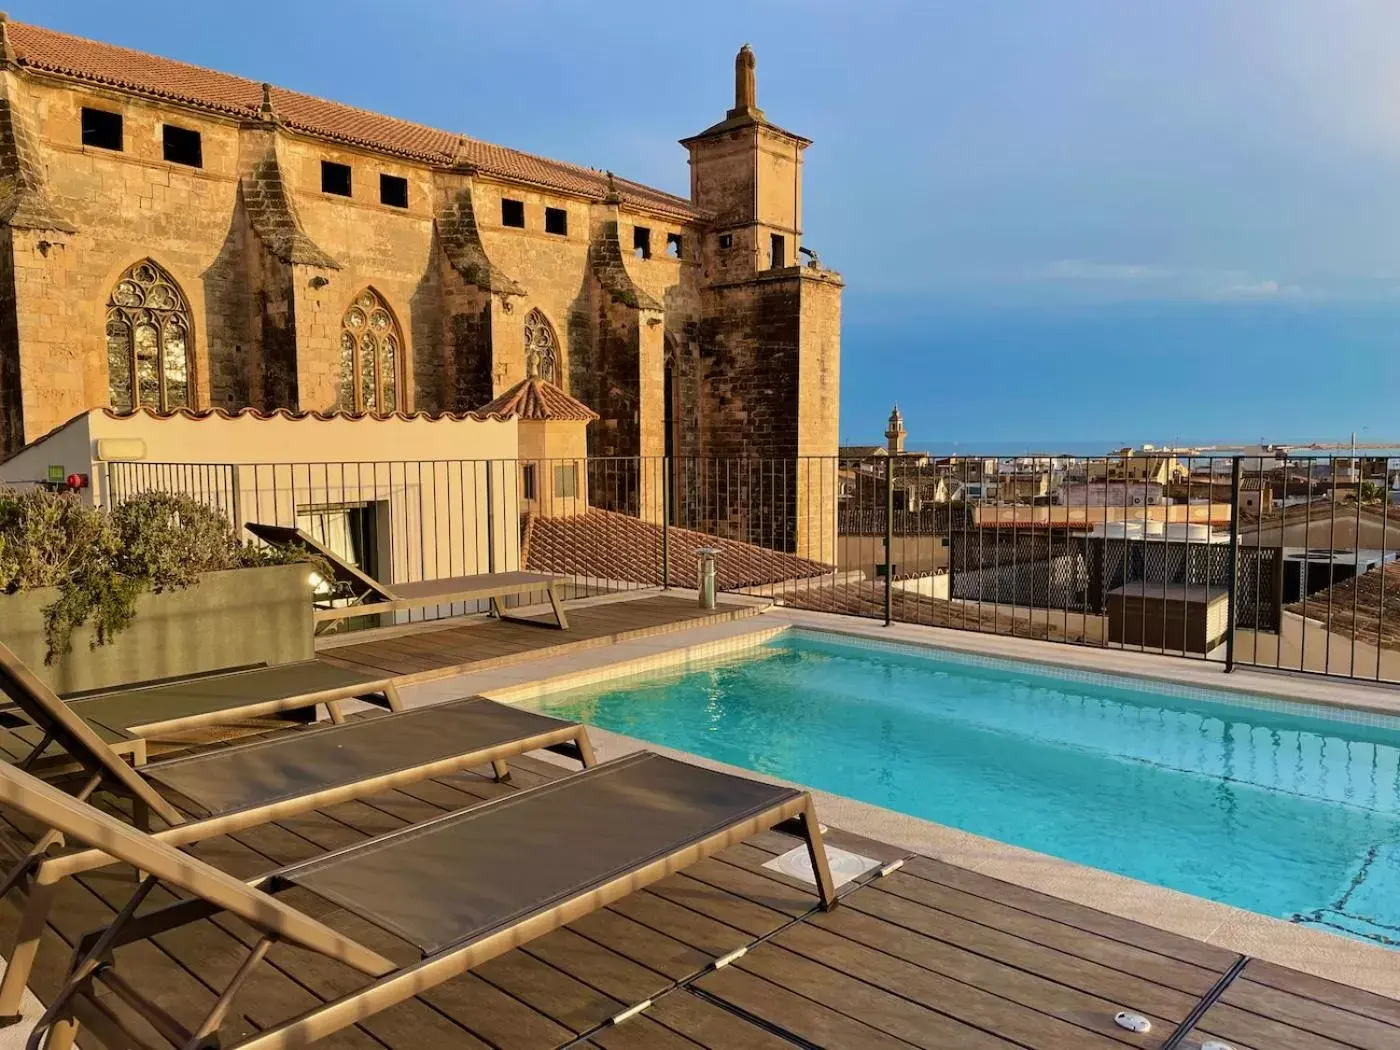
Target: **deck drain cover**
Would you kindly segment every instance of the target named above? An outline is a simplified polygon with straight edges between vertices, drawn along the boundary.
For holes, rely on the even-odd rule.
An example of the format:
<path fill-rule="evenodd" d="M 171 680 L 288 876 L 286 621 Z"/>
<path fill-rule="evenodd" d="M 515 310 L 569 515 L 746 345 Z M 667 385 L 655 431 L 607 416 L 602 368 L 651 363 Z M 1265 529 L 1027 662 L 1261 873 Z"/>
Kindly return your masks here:
<path fill-rule="evenodd" d="M 1151 1030 L 1151 1022 L 1143 1016 L 1125 1011 L 1120 1011 L 1114 1016 L 1115 1023 L 1122 1028 L 1135 1033 L 1144 1033 Z"/>
<path fill-rule="evenodd" d="M 835 887 L 840 887 L 868 871 L 881 866 L 879 861 L 831 846 L 826 846 L 825 851 Z M 806 846 L 802 845 L 763 863 L 763 867 L 782 873 L 816 886 Z"/>

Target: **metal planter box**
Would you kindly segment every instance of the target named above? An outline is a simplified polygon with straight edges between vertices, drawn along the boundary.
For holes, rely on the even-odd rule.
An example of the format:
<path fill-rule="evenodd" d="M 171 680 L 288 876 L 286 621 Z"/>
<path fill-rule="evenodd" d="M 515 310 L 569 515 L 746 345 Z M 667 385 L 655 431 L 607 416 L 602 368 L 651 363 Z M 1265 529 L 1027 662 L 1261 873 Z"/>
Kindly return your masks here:
<path fill-rule="evenodd" d="M 314 655 L 310 571 L 306 564 L 293 564 L 204 573 L 197 584 L 187 589 L 143 594 L 137 601 L 134 621 L 102 647 L 92 648 L 93 631 L 86 625 L 74 634 L 71 653 L 46 666 L 43 609 L 55 600 L 58 591 L 48 588 L 0 595 L 0 639 L 58 693 L 77 693 L 237 667 L 311 659 Z"/>

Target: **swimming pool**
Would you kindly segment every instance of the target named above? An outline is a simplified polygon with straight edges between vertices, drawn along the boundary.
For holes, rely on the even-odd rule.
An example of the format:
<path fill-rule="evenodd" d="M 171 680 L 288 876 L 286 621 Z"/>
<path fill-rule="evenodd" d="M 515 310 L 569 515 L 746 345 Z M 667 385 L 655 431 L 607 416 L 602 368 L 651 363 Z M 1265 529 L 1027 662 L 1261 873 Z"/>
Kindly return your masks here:
<path fill-rule="evenodd" d="M 751 651 L 683 672 L 642 674 L 547 696 L 538 709 L 1067 859 L 1259 912 L 1400 948 L 1400 720 L 1327 718 L 1316 708 L 1016 663 L 792 630 Z"/>

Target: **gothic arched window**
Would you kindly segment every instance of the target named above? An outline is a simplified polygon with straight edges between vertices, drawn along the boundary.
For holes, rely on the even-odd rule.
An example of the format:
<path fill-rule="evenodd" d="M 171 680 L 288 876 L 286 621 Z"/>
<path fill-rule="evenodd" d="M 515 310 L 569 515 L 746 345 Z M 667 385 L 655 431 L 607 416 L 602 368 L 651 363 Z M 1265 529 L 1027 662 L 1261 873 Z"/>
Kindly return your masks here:
<path fill-rule="evenodd" d="M 392 313 L 379 295 L 371 289 L 366 289 L 357 295 L 343 316 L 340 337 L 340 383 L 337 407 L 349 412 L 388 415 L 398 410 L 398 378 L 402 340 L 398 325 Z"/>
<path fill-rule="evenodd" d="M 558 353 L 556 336 L 548 321 L 540 310 L 532 309 L 525 319 L 525 369 L 527 377 L 539 377 L 551 383 L 558 383 Z"/>
<path fill-rule="evenodd" d="M 191 321 L 187 302 L 170 275 L 148 258 L 130 267 L 118 281 L 108 301 L 106 335 L 110 398 L 113 409 L 128 411 L 144 405 L 163 411 L 190 406 L 193 401 L 190 361 Z"/>

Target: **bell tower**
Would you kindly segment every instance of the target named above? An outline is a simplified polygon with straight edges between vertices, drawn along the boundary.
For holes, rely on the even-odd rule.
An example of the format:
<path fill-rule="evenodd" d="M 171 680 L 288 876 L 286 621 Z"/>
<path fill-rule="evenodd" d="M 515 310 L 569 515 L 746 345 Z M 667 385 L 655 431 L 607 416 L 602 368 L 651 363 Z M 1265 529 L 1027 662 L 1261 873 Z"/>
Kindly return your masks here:
<path fill-rule="evenodd" d="M 890 456 L 898 456 L 903 454 L 905 438 L 907 433 L 902 415 L 896 403 L 891 413 L 885 433 L 887 441 L 887 451 Z"/>
<path fill-rule="evenodd" d="M 693 385 L 696 425 L 694 446 L 701 455 L 732 461 L 736 473 L 728 486 L 705 494 L 715 518 L 770 546 L 829 564 L 836 563 L 836 503 L 833 468 L 838 449 L 841 277 L 812 261 L 800 265 L 802 173 L 808 140 L 773 124 L 758 105 L 755 54 L 746 43 L 734 58 L 734 98 L 722 121 L 682 141 L 690 156 L 692 202 L 709 214 L 702 225 L 700 298 L 703 320 L 696 333 L 696 361 L 703 377 Z M 778 503 L 766 498 L 764 473 L 782 460 L 792 499 Z"/>
<path fill-rule="evenodd" d="M 797 266 L 801 235 L 801 189 L 803 154 L 811 141 L 770 123 L 757 104 L 756 57 L 747 43 L 735 56 L 735 97 L 725 119 L 695 136 L 680 141 L 690 153 L 692 202 L 716 215 L 705 247 L 711 276 L 718 279 L 742 279 L 762 271 Z"/>

